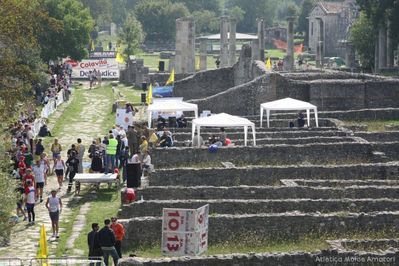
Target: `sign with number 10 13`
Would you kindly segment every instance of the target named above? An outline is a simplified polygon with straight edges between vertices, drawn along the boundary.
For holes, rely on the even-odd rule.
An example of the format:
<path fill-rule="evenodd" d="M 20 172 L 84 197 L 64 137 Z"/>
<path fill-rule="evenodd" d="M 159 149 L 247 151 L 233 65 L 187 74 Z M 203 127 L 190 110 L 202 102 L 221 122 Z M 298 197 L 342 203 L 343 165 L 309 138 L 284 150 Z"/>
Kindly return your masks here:
<path fill-rule="evenodd" d="M 208 244 L 208 228 L 209 206 L 208 204 L 198 209 L 176 209 L 164 208 L 163 211 L 162 236 L 162 254 L 167 255 L 177 256 L 184 255 L 197 255 L 206 251 Z"/>

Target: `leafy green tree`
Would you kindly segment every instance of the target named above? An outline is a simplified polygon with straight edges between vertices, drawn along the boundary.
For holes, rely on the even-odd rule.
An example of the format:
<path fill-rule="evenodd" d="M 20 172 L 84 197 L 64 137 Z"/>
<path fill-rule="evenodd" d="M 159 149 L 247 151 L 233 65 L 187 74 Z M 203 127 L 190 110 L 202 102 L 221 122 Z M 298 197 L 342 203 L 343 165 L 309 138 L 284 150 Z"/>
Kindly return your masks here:
<path fill-rule="evenodd" d="M 220 6 L 220 1 L 218 0 L 172 0 L 173 3 L 183 3 L 189 10 L 191 12 L 203 10 L 207 10 L 212 11 L 216 13 L 218 13 Z"/>
<path fill-rule="evenodd" d="M 213 11 L 205 10 L 202 10 L 198 11 L 193 11 L 192 15 L 195 21 L 196 32 L 200 34 L 210 33 L 214 33 L 218 31 L 219 27 L 219 21 L 218 17 Z"/>
<path fill-rule="evenodd" d="M 136 5 L 135 11 L 136 17 L 141 23 L 146 34 L 148 40 L 156 41 L 163 40 L 161 41 L 173 40 L 175 36 L 175 21 L 177 18 L 184 17 L 188 16 L 190 14 L 187 8 L 184 4 L 180 3 L 172 3 L 166 0 L 143 0 Z"/>
<path fill-rule="evenodd" d="M 304 43 L 305 41 L 305 46 L 308 46 L 309 42 L 309 22 L 307 18 L 309 15 L 315 4 L 315 0 L 304 0 L 301 7 L 299 14 L 297 26 L 296 31 L 299 32 L 304 32 L 305 34 L 305 38 Z"/>
<path fill-rule="evenodd" d="M 372 69 L 374 65 L 374 56 L 373 56 L 375 49 L 375 32 L 371 20 L 366 16 L 364 12 L 361 12 L 359 19 L 355 23 L 352 27 L 350 33 L 350 40 L 354 45 L 361 64 L 363 68 L 368 69 Z"/>
<path fill-rule="evenodd" d="M 46 15 L 41 12 L 38 1 L 32 0 L 2 0 L 0 6 L 0 140 L 0 236 L 0 244 L 8 242 L 10 231 L 9 221 L 8 220 L 14 210 L 16 199 L 15 189 L 16 183 L 9 175 L 10 165 L 9 166 L 10 158 L 6 153 L 10 148 L 9 144 L 10 142 L 5 129 L 22 108 L 20 103 L 27 101 L 32 84 L 38 82 L 41 73 L 44 69 L 40 57 L 40 48 L 36 39 L 36 35 L 40 29 L 40 22 L 46 19 Z"/>
<path fill-rule="evenodd" d="M 100 19 L 103 25 L 105 21 L 106 22 L 111 22 L 112 12 L 112 2 L 108 0 L 80 0 L 86 8 L 87 7 L 90 11 L 90 13 L 92 17 L 96 22 Z"/>
<path fill-rule="evenodd" d="M 75 59 L 79 60 L 83 58 L 87 55 L 87 49 L 86 49 L 90 39 L 89 35 L 93 28 L 94 24 L 93 20 L 88 9 L 84 7 L 82 3 L 77 0 L 42 0 L 42 8 L 45 10 L 52 21 L 59 24 L 61 27 L 55 30 L 53 28 L 46 26 L 46 29 L 40 34 L 40 44 L 42 48 L 42 57 L 46 62 L 50 59 L 62 58 L 69 56 Z"/>
<path fill-rule="evenodd" d="M 129 13 L 123 25 L 119 34 L 119 38 L 121 43 L 125 45 L 126 47 L 123 52 L 124 57 L 126 58 L 130 55 L 132 55 L 136 53 L 143 41 L 145 37 L 142 27 L 141 23 L 136 19 L 134 15 L 130 14 Z"/>
<path fill-rule="evenodd" d="M 275 16 L 275 11 L 279 5 L 278 0 L 244 0 L 246 1 L 238 0 L 226 0 L 226 4 L 225 6 L 227 10 L 235 6 L 237 6 L 245 12 L 243 20 L 237 24 L 237 30 L 243 32 L 256 32 L 257 30 L 256 18 L 264 18 L 267 26 L 273 25 L 273 21 Z"/>
<path fill-rule="evenodd" d="M 112 0 L 112 21 L 118 25 L 119 26 L 121 26 L 124 22 L 126 19 L 127 15 L 127 11 L 126 7 L 127 5 L 127 1 L 125 0 Z"/>
<path fill-rule="evenodd" d="M 241 7 L 235 6 L 230 9 L 229 8 L 228 14 L 231 18 L 235 19 L 237 23 L 241 22 L 244 19 L 245 11 L 240 8 Z"/>

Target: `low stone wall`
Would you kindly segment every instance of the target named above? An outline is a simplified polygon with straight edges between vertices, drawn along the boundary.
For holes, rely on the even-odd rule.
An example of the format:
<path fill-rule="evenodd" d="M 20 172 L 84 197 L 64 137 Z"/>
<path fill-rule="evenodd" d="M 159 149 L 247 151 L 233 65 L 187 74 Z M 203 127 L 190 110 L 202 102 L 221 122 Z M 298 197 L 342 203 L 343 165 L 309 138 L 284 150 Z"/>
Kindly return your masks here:
<path fill-rule="evenodd" d="M 302 144 L 323 143 L 329 143 L 350 142 L 354 142 L 359 141 L 355 138 L 351 137 L 308 137 L 306 138 L 266 138 L 256 139 L 256 144 L 259 145 L 277 144 L 298 145 Z M 191 146 L 191 139 L 186 139 L 186 141 L 175 141 L 173 146 L 178 147 Z M 237 146 L 244 146 L 244 142 L 245 143 L 243 139 L 232 139 L 230 138 L 233 144 Z"/>
<path fill-rule="evenodd" d="M 216 153 L 211 153 L 205 148 L 177 148 L 157 149 L 153 150 L 153 161 L 156 168 L 183 165 L 188 166 L 198 164 L 213 164 L 228 161 L 239 164 L 299 164 L 304 162 L 311 163 L 351 162 L 355 163 L 364 162 L 369 162 L 372 158 L 372 146 L 366 143 L 336 143 L 332 144 L 324 144 L 286 145 L 270 145 L 250 147 L 220 147 Z"/>
<path fill-rule="evenodd" d="M 320 186 L 337 187 L 360 186 L 399 186 L 399 180 L 395 179 L 396 180 L 376 180 L 372 179 L 360 180 L 356 179 L 348 180 L 316 180 L 296 179 L 285 179 L 281 182 L 287 181 L 292 182 L 300 186 Z"/>
<path fill-rule="evenodd" d="M 138 265 L 145 266 L 164 266 L 168 265 L 179 266 L 201 266 L 205 265 L 210 266 L 246 266 L 250 265 L 259 266 L 267 265 L 294 266 L 304 265 L 309 266 L 333 265 L 342 266 L 353 266 L 357 265 L 368 266 L 396 266 L 399 259 L 399 251 L 393 250 L 382 252 L 364 252 L 348 251 L 324 250 L 310 253 L 306 252 L 280 253 L 260 253 L 219 255 L 207 256 L 162 258 L 157 259 L 135 258 L 126 258 L 119 261 L 119 265 L 124 266 Z"/>
<path fill-rule="evenodd" d="M 177 186 L 159 187 L 150 186 L 145 188 L 137 190 L 138 199 L 142 197 L 146 200 L 156 200 L 203 199 L 292 199 L 297 198 L 320 199 L 355 198 L 390 198 L 395 199 L 399 198 L 398 187 L 394 186 L 356 186 L 343 188 L 329 187 L 290 186 L 242 186 L 220 187 L 206 186 L 184 187 Z"/>
<path fill-rule="evenodd" d="M 207 204 L 209 204 L 211 214 L 231 214 L 235 215 L 244 214 L 269 213 L 280 213 L 298 211 L 304 213 L 319 212 L 323 213 L 336 212 L 363 212 L 386 211 L 399 211 L 399 199 L 295 199 L 273 200 L 234 200 L 220 199 L 218 200 L 168 200 L 160 201 L 154 200 L 140 201 L 123 205 L 119 211 L 118 216 L 121 219 L 127 219 L 136 217 L 151 216 L 158 217 L 162 215 L 162 208 L 173 208 L 196 209 Z"/>
<path fill-rule="evenodd" d="M 391 160 L 395 160 L 395 161 L 399 160 L 399 142 L 395 141 L 397 142 L 392 142 L 380 143 L 376 142 L 372 143 L 374 150 L 382 152 Z"/>
<path fill-rule="evenodd" d="M 223 186 L 246 185 L 252 186 L 263 185 L 270 185 L 279 183 L 280 179 L 298 178 L 307 179 L 326 179 L 324 180 L 337 179 L 345 180 L 352 179 L 391 179 L 396 180 L 399 175 L 399 163 L 390 163 L 388 164 L 378 163 L 376 164 L 333 165 L 296 165 L 274 166 L 255 166 L 231 168 L 227 169 L 222 167 L 216 168 L 192 168 L 170 169 L 160 169 L 153 173 L 149 181 L 151 186 L 171 186 L 175 185 L 186 186 L 198 186 L 202 185 L 215 186 Z"/>
<path fill-rule="evenodd" d="M 308 131 L 305 130 L 301 131 L 285 131 L 279 132 L 277 131 L 273 132 L 269 132 L 265 131 L 256 132 L 256 138 L 261 138 L 259 139 L 266 138 L 296 138 L 315 137 L 313 138 L 322 137 L 343 137 L 348 135 L 346 132 L 334 130 L 330 131 Z M 191 140 L 192 134 L 191 132 L 177 132 L 173 134 L 173 138 L 178 141 Z M 236 140 L 239 139 L 244 139 L 244 134 L 243 130 L 237 130 L 234 132 L 227 132 L 226 134 L 228 138 Z M 221 132 L 210 132 L 206 130 L 200 132 L 204 140 L 214 135 L 217 135 Z M 252 134 L 251 130 L 248 130 L 248 139 L 252 139 Z"/>
<path fill-rule="evenodd" d="M 175 82 L 174 84 L 173 95 L 176 97 L 184 97 L 185 100 L 204 98 L 223 91 L 234 86 L 234 81 L 232 68 L 230 67 L 228 68 L 221 68 L 212 70 L 204 71 L 197 72 L 196 74 Z M 200 108 L 200 110 L 206 110 L 204 109 Z"/>
<path fill-rule="evenodd" d="M 399 139 L 399 131 L 388 131 L 386 132 L 357 132 L 356 131 L 355 136 L 360 137 L 370 142 L 397 142 Z"/>
<path fill-rule="evenodd" d="M 315 214 L 291 213 L 269 214 L 227 215 L 210 215 L 209 220 L 209 236 L 208 240 L 210 245 L 214 245 L 219 243 L 239 241 L 241 242 L 252 241 L 264 241 L 289 239 L 293 239 L 310 234 L 345 234 L 357 232 L 371 232 L 385 230 L 396 230 L 399 224 L 399 212 L 375 212 L 377 213 L 348 214 L 344 216 L 339 214 Z M 126 230 L 125 239 L 123 245 L 126 248 L 133 248 L 144 245 L 155 245 L 161 241 L 162 222 L 161 217 L 140 217 L 126 220 L 122 219 L 120 221 L 124 226 Z"/>

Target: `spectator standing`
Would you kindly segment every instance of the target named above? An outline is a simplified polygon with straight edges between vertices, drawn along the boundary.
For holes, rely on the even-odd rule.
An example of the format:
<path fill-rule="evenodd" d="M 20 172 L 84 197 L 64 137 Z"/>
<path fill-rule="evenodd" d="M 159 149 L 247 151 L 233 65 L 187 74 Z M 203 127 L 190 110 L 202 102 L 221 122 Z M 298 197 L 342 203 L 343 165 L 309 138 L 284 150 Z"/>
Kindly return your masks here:
<path fill-rule="evenodd" d="M 42 144 L 42 139 L 38 139 L 38 140 L 35 147 L 35 161 L 40 160 L 40 157 L 42 153 L 43 153 L 45 149 L 43 145 Z"/>
<path fill-rule="evenodd" d="M 115 248 L 118 254 L 119 258 L 122 258 L 121 247 L 122 241 L 125 235 L 125 230 L 123 226 L 123 225 L 118 222 L 116 217 L 112 217 L 111 219 L 112 223 L 110 227 L 113 231 L 115 235 L 116 240 L 115 243 Z"/>
<path fill-rule="evenodd" d="M 138 148 L 138 137 L 137 132 L 133 126 L 129 126 L 128 129 L 127 134 L 128 144 L 130 152 L 131 156 L 132 155 L 137 152 Z"/>
<path fill-rule="evenodd" d="M 104 222 L 104 226 L 98 233 L 99 242 L 103 253 L 104 261 L 105 265 L 108 266 L 109 264 L 108 265 L 109 256 L 113 257 L 114 265 L 118 264 L 119 257 L 117 252 L 115 248 L 115 244 L 116 240 L 114 233 L 110 228 L 111 221 L 107 218 Z"/>
<path fill-rule="evenodd" d="M 99 227 L 98 223 L 93 223 L 92 226 L 92 231 L 88 233 L 87 239 L 89 248 L 89 259 L 94 260 L 95 260 L 99 257 L 103 256 L 103 252 L 102 252 L 99 240 L 98 233 Z M 99 266 L 102 264 L 100 263 L 95 263 L 94 265 Z"/>
<path fill-rule="evenodd" d="M 51 194 L 47 199 L 46 203 L 46 207 L 48 210 L 52 225 L 52 230 L 53 234 L 52 237 L 60 238 L 59 237 L 59 216 L 62 210 L 62 203 L 61 199 L 57 196 L 57 191 L 53 189 L 51 192 Z"/>
<path fill-rule="evenodd" d="M 111 133 L 109 137 L 109 142 L 106 148 L 106 163 L 104 167 L 105 169 L 105 174 L 108 174 L 108 172 L 113 172 L 113 171 L 115 167 L 115 160 L 118 142 L 113 136 Z M 111 165 L 111 169 L 109 169 L 109 165 Z"/>
<path fill-rule="evenodd" d="M 83 173 L 83 158 L 85 150 L 85 146 L 82 144 L 82 140 L 79 138 L 78 137 L 76 148 L 78 152 L 77 157 L 77 158 L 79 161 L 78 169 L 78 173 Z"/>

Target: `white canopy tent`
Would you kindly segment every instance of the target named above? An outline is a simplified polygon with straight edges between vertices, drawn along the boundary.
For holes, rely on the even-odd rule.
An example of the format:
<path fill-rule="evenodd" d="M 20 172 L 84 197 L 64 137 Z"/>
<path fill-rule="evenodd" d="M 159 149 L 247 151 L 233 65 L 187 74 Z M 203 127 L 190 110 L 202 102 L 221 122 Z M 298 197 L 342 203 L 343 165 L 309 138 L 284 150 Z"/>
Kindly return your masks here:
<path fill-rule="evenodd" d="M 195 118 L 199 117 L 198 116 L 198 108 L 197 104 L 188 103 L 178 99 L 176 100 L 154 101 L 154 103 L 148 106 L 147 112 L 148 114 L 148 125 L 149 129 L 151 127 L 152 119 L 152 113 L 155 112 L 174 112 L 193 111 L 195 114 Z"/>
<path fill-rule="evenodd" d="M 225 113 L 221 113 L 206 117 L 194 119 L 192 122 L 192 140 L 193 142 L 196 129 L 199 137 L 200 135 L 200 130 L 201 126 L 210 127 L 244 127 L 244 145 L 247 146 L 247 141 L 248 127 L 251 127 L 253 136 L 253 145 L 256 146 L 256 139 L 255 124 L 247 119 L 242 117 L 234 116 Z M 197 145 L 200 145 L 199 141 Z"/>
<path fill-rule="evenodd" d="M 262 128 L 263 120 L 263 113 L 266 109 L 267 123 L 268 128 L 270 125 L 270 111 L 273 110 L 281 110 L 285 111 L 285 110 L 289 111 L 296 110 L 306 110 L 307 116 L 307 125 L 310 126 L 310 110 L 313 110 L 315 115 L 316 127 L 318 127 L 318 120 L 317 107 L 314 105 L 307 102 L 302 101 L 290 98 L 286 98 L 278 100 L 269 102 L 261 104 L 260 107 L 260 125 Z"/>

